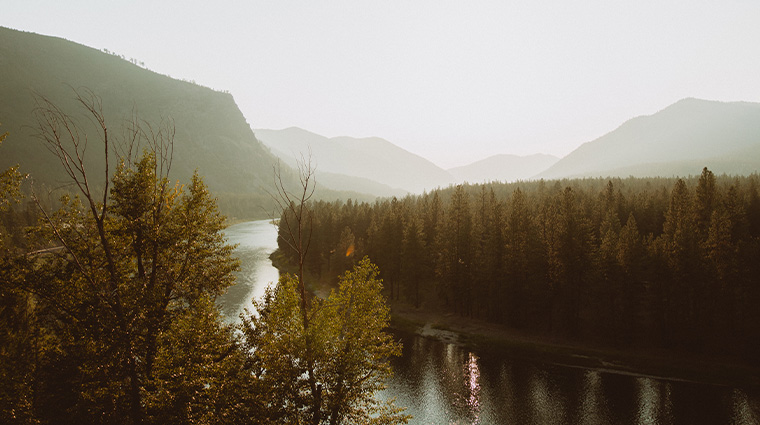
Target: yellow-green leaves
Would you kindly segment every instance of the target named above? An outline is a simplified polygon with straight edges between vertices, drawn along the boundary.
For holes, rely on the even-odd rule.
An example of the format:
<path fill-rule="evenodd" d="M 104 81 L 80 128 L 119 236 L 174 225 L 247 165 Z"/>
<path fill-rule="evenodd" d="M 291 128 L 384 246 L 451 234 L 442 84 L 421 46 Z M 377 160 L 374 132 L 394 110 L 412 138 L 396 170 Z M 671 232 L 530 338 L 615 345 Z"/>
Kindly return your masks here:
<path fill-rule="evenodd" d="M 256 314 L 244 318 L 243 330 L 247 337 L 252 359 L 256 363 L 261 387 L 269 389 L 268 418 L 274 422 L 278 419 L 290 423 L 303 423 L 314 417 L 314 409 L 319 409 L 320 423 L 365 423 L 374 418 L 382 418 L 382 423 L 405 423 L 407 418 L 396 408 L 380 403 L 374 399 L 375 392 L 383 388 L 385 379 L 390 376 L 389 357 L 400 355 L 401 347 L 385 330 L 389 323 L 389 309 L 381 293 L 383 283 L 378 277 L 378 268 L 365 257 L 350 271 L 341 276 L 338 289 L 332 291 L 327 299 L 312 299 L 308 310 L 309 326 L 305 329 L 300 314 L 300 298 L 296 278 L 288 275 L 281 277 L 278 287 L 269 290 L 263 302 L 255 302 Z M 315 398 L 307 374 L 309 364 L 313 367 L 317 390 L 321 395 Z M 314 399 L 319 400 L 319 406 L 314 405 Z"/>

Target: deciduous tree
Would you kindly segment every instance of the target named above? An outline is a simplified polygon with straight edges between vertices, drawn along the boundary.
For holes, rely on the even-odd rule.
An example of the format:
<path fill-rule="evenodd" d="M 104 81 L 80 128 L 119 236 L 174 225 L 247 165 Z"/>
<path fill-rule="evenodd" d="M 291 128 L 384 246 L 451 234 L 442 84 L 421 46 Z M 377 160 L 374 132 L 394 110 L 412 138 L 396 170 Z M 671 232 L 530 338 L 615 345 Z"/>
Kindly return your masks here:
<path fill-rule="evenodd" d="M 42 142 L 58 157 L 79 195 L 64 198 L 58 212 L 44 212 L 45 220 L 35 233 L 37 238 L 61 249 L 45 253 L 27 279 L 27 290 L 35 295 L 40 309 L 44 309 L 57 351 L 49 353 L 41 361 L 46 367 L 44 392 L 49 396 L 50 405 L 44 406 L 44 418 L 74 422 L 139 424 L 161 418 L 165 422 L 181 421 L 193 402 L 189 397 L 172 403 L 154 402 L 162 398 L 156 393 L 182 387 L 196 395 L 218 394 L 218 381 L 189 372 L 195 381 L 188 383 L 186 371 L 210 370 L 229 356 L 218 356 L 221 347 L 234 345 L 234 339 L 215 314 L 212 300 L 234 282 L 233 272 L 238 264 L 220 232 L 226 224 L 209 192 L 197 173 L 187 187 L 169 181 L 174 131 L 169 123 L 153 129 L 148 123 L 134 123 L 128 140 L 115 141 L 109 132 L 98 97 L 88 91 L 76 97 L 95 129 L 86 127 L 41 96 L 36 113 Z M 206 320 L 187 341 L 206 341 L 214 337 L 219 344 L 187 345 L 192 354 L 167 346 L 188 333 L 182 323 Z M 102 174 L 93 173 L 84 166 L 84 152 L 96 142 L 104 153 Z M 118 163 L 115 171 L 111 168 L 114 157 Z"/>

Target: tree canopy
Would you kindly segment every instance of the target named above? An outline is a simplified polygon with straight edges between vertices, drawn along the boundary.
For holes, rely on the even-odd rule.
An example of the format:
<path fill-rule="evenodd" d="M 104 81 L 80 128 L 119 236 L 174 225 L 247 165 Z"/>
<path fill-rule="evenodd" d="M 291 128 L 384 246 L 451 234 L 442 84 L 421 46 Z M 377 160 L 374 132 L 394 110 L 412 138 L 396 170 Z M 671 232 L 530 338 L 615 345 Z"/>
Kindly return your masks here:
<path fill-rule="evenodd" d="M 307 311 L 309 320 L 306 328 L 300 314 L 300 299 L 297 276 L 283 275 L 277 286 L 270 288 L 262 301 L 255 303 L 255 312 L 244 317 L 244 331 L 251 350 L 259 385 L 266 389 L 266 415 L 264 423 L 314 423 L 323 424 L 406 423 L 407 417 L 391 404 L 380 403 L 374 398 L 375 392 L 383 388 L 385 379 L 390 375 L 389 358 L 400 353 L 400 347 L 385 330 L 389 324 L 389 309 L 381 292 L 383 283 L 378 277 L 378 269 L 365 257 L 351 270 L 340 276 L 338 288 L 325 299 L 313 299 Z M 313 378 L 319 393 L 315 398 L 310 382 L 309 367 L 313 368 Z"/>
<path fill-rule="evenodd" d="M 214 300 L 234 282 L 238 263 L 224 237 L 225 218 L 218 211 L 216 200 L 196 172 L 186 185 L 170 180 L 175 130 L 168 119 L 157 126 L 133 120 L 125 137 L 114 138 L 102 110 L 100 98 L 90 92 L 77 92 L 76 100 L 91 125 L 85 125 L 41 96 L 36 111 L 40 139 L 59 162 L 73 192 L 62 197 L 58 208 L 48 208 L 36 191 L 31 194 L 39 213 L 39 221 L 24 229 L 28 239 L 22 247 L 3 235 L 0 262 L 0 367 L 0 423 L 246 424 L 279 423 L 345 424 L 356 423 L 405 423 L 407 417 L 391 404 L 376 403 L 374 395 L 389 374 L 388 358 L 399 353 L 399 345 L 384 331 L 390 318 L 377 268 L 366 260 L 341 278 L 342 285 L 327 299 L 306 303 L 302 281 L 285 276 L 241 325 L 224 321 Z M 13 167 L 0 175 L 3 212 L 18 198 L 21 175 Z M 93 148 L 102 154 L 101 169 L 94 168 L 84 159 Z"/>
<path fill-rule="evenodd" d="M 311 273 L 329 281 L 340 264 L 341 233 L 353 235 L 356 256 L 368 255 L 380 268 L 389 299 L 400 302 L 440 314 L 455 314 L 487 320 L 542 335 L 616 347 L 654 347 L 731 356 L 749 361 L 759 353 L 753 341 L 760 337 L 760 319 L 754 306 L 760 299 L 757 256 L 760 252 L 758 176 L 716 176 L 706 168 L 698 175 L 686 178 L 593 179 L 462 185 L 404 198 L 379 200 L 372 204 L 348 202 L 313 202 L 312 249 L 304 259 Z M 281 244 L 281 251 L 286 257 L 294 255 Z"/>

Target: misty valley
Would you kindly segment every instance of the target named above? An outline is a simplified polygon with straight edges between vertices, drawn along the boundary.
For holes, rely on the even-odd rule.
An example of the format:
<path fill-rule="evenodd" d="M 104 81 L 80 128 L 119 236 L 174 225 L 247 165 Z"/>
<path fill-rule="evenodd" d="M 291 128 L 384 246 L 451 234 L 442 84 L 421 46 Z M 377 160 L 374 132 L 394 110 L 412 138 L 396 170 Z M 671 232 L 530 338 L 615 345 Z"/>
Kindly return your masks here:
<path fill-rule="evenodd" d="M 121 56 L 61 39 L 0 27 L 0 424 L 546 424 L 755 424 L 760 416 L 760 103 L 683 99 L 649 115 L 635 117 L 564 156 L 497 154 L 467 165 L 443 168 L 380 137 L 327 137 L 301 128 L 253 129 L 230 94 L 159 74 Z"/>

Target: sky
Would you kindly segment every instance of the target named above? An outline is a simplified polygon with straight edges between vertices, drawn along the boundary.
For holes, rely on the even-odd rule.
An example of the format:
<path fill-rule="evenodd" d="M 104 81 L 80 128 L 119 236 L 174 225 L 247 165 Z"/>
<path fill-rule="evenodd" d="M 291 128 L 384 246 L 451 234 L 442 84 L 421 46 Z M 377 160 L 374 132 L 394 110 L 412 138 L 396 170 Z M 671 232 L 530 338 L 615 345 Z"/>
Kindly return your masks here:
<path fill-rule="evenodd" d="M 153 71 L 231 93 L 252 128 L 280 129 L 295 126 L 326 136 L 382 137 L 445 168 L 463 165 L 497 154 L 527 155 L 541 152 L 562 157 L 582 144 L 610 132 L 630 118 L 655 113 L 683 98 L 760 102 L 760 0 L 742 0 L 533 1 L 363 0 L 329 1 L 251 0 L 179 1 L 171 0 L 2 0 L 0 26 L 60 37 L 137 60 Z"/>

